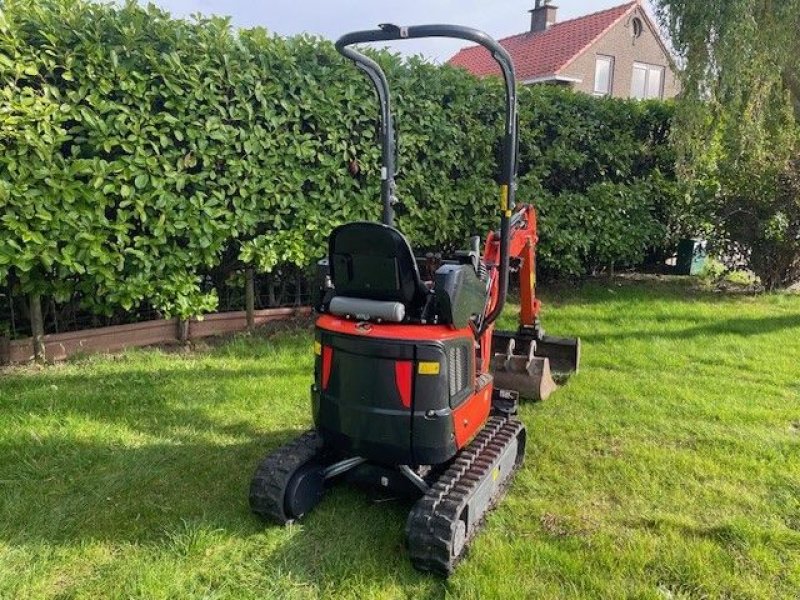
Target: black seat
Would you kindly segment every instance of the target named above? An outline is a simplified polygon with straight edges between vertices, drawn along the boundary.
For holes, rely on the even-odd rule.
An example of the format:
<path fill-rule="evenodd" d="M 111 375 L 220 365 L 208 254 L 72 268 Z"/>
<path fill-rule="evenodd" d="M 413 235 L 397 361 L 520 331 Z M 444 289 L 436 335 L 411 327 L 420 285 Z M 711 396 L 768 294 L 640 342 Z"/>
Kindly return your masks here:
<path fill-rule="evenodd" d="M 424 308 L 429 292 L 421 280 L 416 261 L 407 239 L 396 229 L 379 223 L 357 222 L 340 226 L 331 233 L 329 240 L 330 273 L 336 295 L 378 301 L 403 303 L 408 314 L 419 315 Z"/>

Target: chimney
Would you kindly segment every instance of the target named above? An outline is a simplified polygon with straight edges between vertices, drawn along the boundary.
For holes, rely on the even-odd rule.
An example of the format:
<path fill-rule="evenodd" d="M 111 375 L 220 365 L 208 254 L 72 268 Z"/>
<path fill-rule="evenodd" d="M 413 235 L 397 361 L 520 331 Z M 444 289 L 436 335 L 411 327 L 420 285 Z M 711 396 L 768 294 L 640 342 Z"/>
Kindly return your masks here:
<path fill-rule="evenodd" d="M 531 31 L 532 33 L 545 31 L 556 22 L 556 18 L 558 7 L 550 4 L 550 0 L 536 0 L 535 8 L 529 11 L 531 14 Z"/>

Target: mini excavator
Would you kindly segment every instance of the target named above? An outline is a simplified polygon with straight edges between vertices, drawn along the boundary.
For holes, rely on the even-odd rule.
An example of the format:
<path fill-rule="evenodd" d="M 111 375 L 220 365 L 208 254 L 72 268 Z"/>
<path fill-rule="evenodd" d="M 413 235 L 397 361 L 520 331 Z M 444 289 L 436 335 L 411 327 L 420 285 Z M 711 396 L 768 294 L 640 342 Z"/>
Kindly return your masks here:
<path fill-rule="evenodd" d="M 315 364 L 311 396 L 314 428 L 265 457 L 252 479 L 249 498 L 252 511 L 263 519 L 285 525 L 308 514 L 335 481 L 344 480 L 415 500 L 406 524 L 407 548 L 414 567 L 448 576 L 462 558 L 488 512 L 501 498 L 525 455 L 526 429 L 516 415 L 520 398 L 545 399 L 556 387 L 551 372 L 567 374 L 579 369 L 580 340 L 546 336 L 540 325 L 540 303 L 535 294 L 536 211 L 529 205 L 515 206 L 518 147 L 517 92 L 512 60 L 504 48 L 483 32 L 461 26 L 439 25 L 404 27 L 383 24 L 378 30 L 350 33 L 339 40 L 335 48 L 369 76 L 377 91 L 380 109 L 382 223 L 354 222 L 335 228 L 329 237 L 327 258 L 320 262 L 314 346 Z M 485 46 L 500 66 L 507 96 L 500 191 L 500 227 L 487 236 L 481 253 L 480 238 L 472 238 L 469 248 L 452 256 L 416 258 L 406 238 L 394 226 L 396 144 L 387 80 L 379 65 L 352 45 L 429 37 L 459 38 Z M 495 323 L 505 307 L 512 267 L 519 273 L 521 309 L 519 329 L 511 332 L 495 331 Z"/>

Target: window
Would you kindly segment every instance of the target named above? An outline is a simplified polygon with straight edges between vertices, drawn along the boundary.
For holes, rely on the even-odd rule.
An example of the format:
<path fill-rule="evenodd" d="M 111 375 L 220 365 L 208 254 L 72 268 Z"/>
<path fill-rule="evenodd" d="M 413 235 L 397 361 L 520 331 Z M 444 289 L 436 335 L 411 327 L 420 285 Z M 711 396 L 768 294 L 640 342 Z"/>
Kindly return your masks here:
<path fill-rule="evenodd" d="M 663 98 L 663 89 L 664 67 L 645 64 L 643 63 L 634 63 L 632 79 L 631 97 L 638 99 L 642 99 Z"/>
<path fill-rule="evenodd" d="M 646 65 L 635 63 L 633 69 L 631 96 L 638 99 L 644 99 L 646 95 L 647 83 L 647 74 L 648 70 Z"/>
<path fill-rule="evenodd" d="M 596 60 L 596 66 L 594 88 L 594 95 L 607 95 L 611 94 L 613 77 L 614 58 L 609 56 L 598 56 Z"/>

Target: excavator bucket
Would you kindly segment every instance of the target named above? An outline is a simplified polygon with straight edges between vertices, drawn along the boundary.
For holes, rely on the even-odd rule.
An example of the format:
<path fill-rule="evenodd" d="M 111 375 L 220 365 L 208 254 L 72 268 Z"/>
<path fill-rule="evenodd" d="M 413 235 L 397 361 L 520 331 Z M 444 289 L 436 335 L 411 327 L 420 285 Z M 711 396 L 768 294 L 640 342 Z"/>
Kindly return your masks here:
<path fill-rule="evenodd" d="M 516 391 L 521 398 L 533 400 L 544 400 L 558 387 L 556 381 L 564 381 L 570 374 L 578 371 L 580 359 L 580 340 L 576 338 L 561 338 L 544 335 L 535 335 L 522 329 L 517 332 L 494 332 L 493 337 L 493 347 L 501 350 L 493 355 L 491 367 L 495 382 L 495 388 Z"/>

